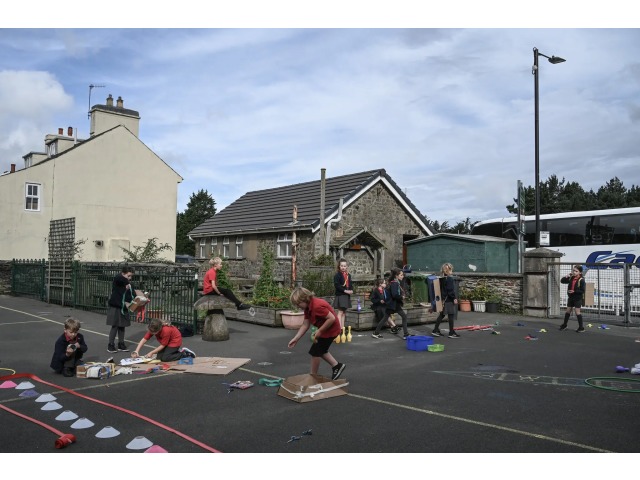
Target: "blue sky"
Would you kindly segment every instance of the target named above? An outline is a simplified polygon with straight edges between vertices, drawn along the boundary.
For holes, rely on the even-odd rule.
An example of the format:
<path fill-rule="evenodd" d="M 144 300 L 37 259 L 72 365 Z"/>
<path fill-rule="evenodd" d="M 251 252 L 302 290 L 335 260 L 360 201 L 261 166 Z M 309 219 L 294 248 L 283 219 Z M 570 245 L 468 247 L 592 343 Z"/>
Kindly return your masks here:
<path fill-rule="evenodd" d="M 88 137 L 89 84 L 106 85 L 92 90 L 91 104 L 104 104 L 108 94 L 123 98 L 125 107 L 140 112 L 140 139 L 185 179 L 179 187 L 178 211 L 184 210 L 191 194 L 203 188 L 211 194 L 220 210 L 247 192 L 319 179 L 323 167 L 329 177 L 384 167 L 419 209 L 432 220 L 455 222 L 470 217 L 472 221 L 507 215 L 505 206 L 514 200 L 517 180 L 534 185 L 534 107 L 533 46 L 544 54 L 564 57 L 568 61 L 554 66 L 540 57 L 540 179 L 555 174 L 594 190 L 617 175 L 628 188 L 640 182 L 640 29 L 591 28 L 597 20 L 589 18 L 566 22 L 567 28 L 540 21 L 541 29 L 517 17 L 510 25 L 473 18 L 476 9 L 447 22 L 444 15 L 421 22 L 407 10 L 399 17 L 380 9 L 361 16 L 362 10 L 349 9 L 333 18 L 326 9 L 320 17 L 266 15 L 262 21 L 258 10 L 252 22 L 242 21 L 241 11 L 227 11 L 208 24 L 193 14 L 169 12 L 141 23 L 120 2 L 73 23 L 63 17 L 66 4 L 83 8 L 81 3 L 68 2 L 32 15 L 26 12 L 20 22 L 0 22 L 0 174 L 14 163 L 21 169 L 25 153 L 44 150 L 44 136 L 72 125 L 80 138 Z M 190 21 L 200 28 L 150 28 L 175 25 L 189 27 Z M 57 25 L 56 14 L 65 28 L 47 29 L 42 25 Z"/>

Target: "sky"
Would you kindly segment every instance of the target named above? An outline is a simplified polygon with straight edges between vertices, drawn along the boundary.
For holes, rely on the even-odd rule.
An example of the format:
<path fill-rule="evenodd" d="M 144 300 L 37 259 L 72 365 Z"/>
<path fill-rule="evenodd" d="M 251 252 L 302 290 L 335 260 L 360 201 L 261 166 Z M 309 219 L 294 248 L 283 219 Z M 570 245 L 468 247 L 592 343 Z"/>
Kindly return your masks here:
<path fill-rule="evenodd" d="M 23 154 L 44 151 L 44 136 L 72 126 L 80 139 L 89 137 L 89 105 L 104 104 L 109 93 L 141 116 L 139 138 L 185 180 L 179 185 L 177 211 L 184 211 L 192 194 L 206 189 L 219 211 L 247 192 L 320 179 L 322 167 L 328 178 L 382 167 L 428 219 L 454 224 L 467 218 L 475 221 L 509 215 L 505 207 L 513 202 L 518 180 L 533 187 L 535 174 L 533 47 L 544 55 L 565 57 L 566 62 L 554 65 L 539 57 L 539 174 L 543 181 L 553 174 L 595 190 L 616 176 L 628 187 L 640 184 L 640 29 L 615 27 L 599 9 L 589 18 L 553 23 L 534 16 L 533 23 L 515 15 L 513 23 L 483 22 L 471 7 L 453 21 L 455 10 L 423 20 L 409 8 L 396 17 L 383 9 L 345 9 L 339 14 L 277 16 L 257 9 L 249 22 L 236 11 L 227 11 L 208 24 L 192 14 L 169 12 L 142 22 L 119 1 L 107 10 L 70 23 L 64 11 L 72 2 L 25 12 L 19 21 L 3 20 L 0 29 L 0 172 L 23 167 Z M 596 27 L 599 14 L 607 26 Z M 65 28 L 44 28 L 60 24 Z"/>

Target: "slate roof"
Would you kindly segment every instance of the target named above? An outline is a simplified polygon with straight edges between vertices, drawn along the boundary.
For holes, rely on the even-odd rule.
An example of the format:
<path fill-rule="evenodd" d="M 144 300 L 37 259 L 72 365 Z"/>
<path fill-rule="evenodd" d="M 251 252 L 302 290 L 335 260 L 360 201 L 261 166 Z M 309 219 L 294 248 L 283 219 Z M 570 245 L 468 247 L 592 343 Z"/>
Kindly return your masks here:
<path fill-rule="evenodd" d="M 280 232 L 306 230 L 316 231 L 320 225 L 321 179 L 318 180 L 270 189 L 249 192 L 188 233 L 193 238 L 221 235 L 263 232 L 271 231 Z M 343 209 L 379 182 L 385 183 L 426 233 L 430 235 L 426 219 L 388 175 L 384 168 L 335 177 L 325 178 L 325 222 L 338 214 L 339 200 L 343 199 Z M 297 206 L 297 223 L 292 225 L 294 204 Z"/>
<path fill-rule="evenodd" d="M 458 234 L 446 233 L 440 233 L 427 237 L 423 237 L 407 241 L 406 244 L 410 244 L 419 243 L 423 241 L 432 240 L 439 238 L 450 238 L 463 240 L 481 243 L 482 242 L 512 243 L 516 243 L 518 241 L 515 240 L 498 237 L 482 235 Z"/>

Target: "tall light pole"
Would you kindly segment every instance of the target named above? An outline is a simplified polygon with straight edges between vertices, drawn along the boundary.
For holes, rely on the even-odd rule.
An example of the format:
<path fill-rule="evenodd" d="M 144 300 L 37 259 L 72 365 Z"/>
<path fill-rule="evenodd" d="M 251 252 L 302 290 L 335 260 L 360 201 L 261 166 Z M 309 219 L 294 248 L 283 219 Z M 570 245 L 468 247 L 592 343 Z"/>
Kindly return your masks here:
<path fill-rule="evenodd" d="M 539 152 L 539 76 L 538 59 L 540 55 L 547 58 L 550 63 L 555 64 L 567 61 L 561 57 L 553 56 L 549 57 L 541 53 L 534 46 L 533 50 L 534 58 L 534 64 L 532 70 L 534 77 L 535 121 L 535 247 L 540 248 L 540 207 Z"/>

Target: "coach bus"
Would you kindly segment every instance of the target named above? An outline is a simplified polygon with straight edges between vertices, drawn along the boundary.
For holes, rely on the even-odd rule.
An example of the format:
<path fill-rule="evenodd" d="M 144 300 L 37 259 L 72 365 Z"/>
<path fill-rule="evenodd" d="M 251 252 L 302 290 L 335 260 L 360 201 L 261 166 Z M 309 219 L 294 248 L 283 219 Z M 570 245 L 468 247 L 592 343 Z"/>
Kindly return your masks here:
<path fill-rule="evenodd" d="M 549 245 L 540 245 L 564 254 L 561 261 L 579 264 L 608 263 L 611 269 L 622 263 L 628 263 L 640 268 L 640 207 L 570 212 L 540 215 L 540 231 L 549 233 Z M 471 235 L 486 235 L 512 239 L 517 239 L 517 216 L 480 221 L 473 226 Z M 524 224 L 524 240 L 527 249 L 535 248 L 535 216 L 530 215 L 521 217 Z"/>

